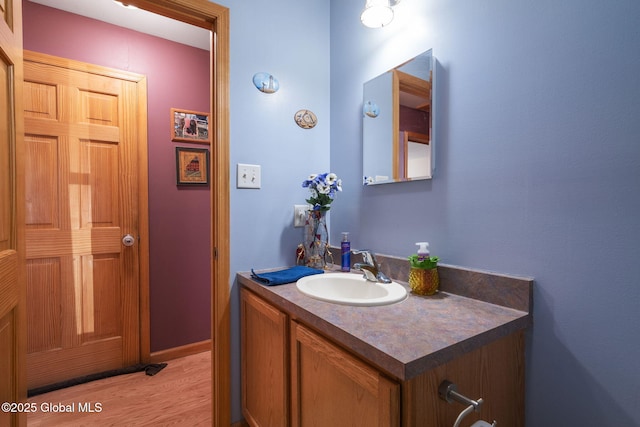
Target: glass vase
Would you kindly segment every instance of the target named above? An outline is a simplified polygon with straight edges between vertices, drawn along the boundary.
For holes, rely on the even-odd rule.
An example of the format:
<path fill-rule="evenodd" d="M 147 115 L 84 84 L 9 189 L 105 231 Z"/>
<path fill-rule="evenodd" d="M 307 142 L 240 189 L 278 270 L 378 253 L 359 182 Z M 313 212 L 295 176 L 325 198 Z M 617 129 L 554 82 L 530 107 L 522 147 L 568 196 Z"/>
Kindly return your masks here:
<path fill-rule="evenodd" d="M 313 268 L 324 269 L 326 266 L 326 256 L 328 248 L 328 231 L 326 223 L 326 211 L 314 210 L 308 210 L 305 224 L 304 247 L 304 255 L 305 265 Z"/>

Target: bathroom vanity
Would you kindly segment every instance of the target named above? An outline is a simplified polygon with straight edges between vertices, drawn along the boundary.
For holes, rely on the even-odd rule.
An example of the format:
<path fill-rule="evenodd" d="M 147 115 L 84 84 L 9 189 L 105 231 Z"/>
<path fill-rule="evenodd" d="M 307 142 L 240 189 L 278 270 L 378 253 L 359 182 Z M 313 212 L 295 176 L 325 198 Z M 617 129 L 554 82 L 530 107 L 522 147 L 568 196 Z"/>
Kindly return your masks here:
<path fill-rule="evenodd" d="M 463 425 L 469 425 L 476 420 L 497 421 L 500 426 L 524 427 L 524 331 L 530 324 L 532 280 L 469 270 L 451 266 L 439 266 L 441 292 L 430 297 L 411 294 L 402 302 L 384 306 L 362 307 L 335 304 L 314 299 L 299 292 L 295 283 L 269 287 L 252 280 L 249 273 L 239 273 L 236 278 L 241 287 L 242 381 L 242 407 L 245 420 L 252 426 L 355 425 L 451 427 L 465 406 L 456 402 L 448 403 L 438 397 L 438 387 L 445 379 L 457 385 L 457 391 L 474 400 L 484 399 L 480 410 L 466 417 Z M 389 276 L 402 283 L 404 260 L 378 257 Z"/>

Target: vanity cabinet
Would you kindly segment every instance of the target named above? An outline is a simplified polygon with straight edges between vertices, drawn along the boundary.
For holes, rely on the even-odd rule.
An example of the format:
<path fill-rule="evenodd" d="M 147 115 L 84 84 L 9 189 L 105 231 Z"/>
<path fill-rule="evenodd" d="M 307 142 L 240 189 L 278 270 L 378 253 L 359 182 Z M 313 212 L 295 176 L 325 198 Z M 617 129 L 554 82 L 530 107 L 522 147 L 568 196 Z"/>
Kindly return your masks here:
<path fill-rule="evenodd" d="M 289 388 L 288 379 L 289 349 L 288 316 L 252 293 L 242 288 L 241 293 L 241 342 L 242 348 L 241 357 L 242 409 L 244 418 L 251 426 L 272 427 L 289 427 Z"/>
<path fill-rule="evenodd" d="M 355 426 L 400 426 L 400 387 L 398 383 L 390 380 L 375 369 L 325 339 L 302 324 L 291 321 L 291 344 L 292 354 L 291 373 L 292 395 L 291 404 L 292 426 L 338 426 L 342 425 Z"/>
<path fill-rule="evenodd" d="M 256 286 L 260 296 L 245 287 L 241 287 L 242 391 L 242 408 L 245 419 L 251 427 L 278 426 L 370 426 L 451 427 L 465 406 L 457 402 L 447 403 L 438 396 L 439 385 L 446 380 L 456 384 L 458 392 L 474 400 L 483 399 L 481 410 L 466 417 L 463 425 L 471 425 L 475 420 L 498 421 L 499 426 L 524 427 L 524 330 L 520 329 L 501 337 L 496 337 L 479 346 L 469 340 L 463 345 L 469 349 L 453 359 L 440 362 L 441 355 L 433 353 L 433 366 L 417 372 L 394 375 L 370 359 L 367 353 L 352 348 L 339 337 L 318 326 L 319 318 L 305 317 L 308 313 L 289 305 L 290 300 L 271 298 L 272 292 Z M 413 346 L 408 339 L 405 345 Z"/>
<path fill-rule="evenodd" d="M 399 426 L 400 386 L 366 364 L 298 322 L 288 320 L 288 316 L 247 290 L 241 289 L 242 395 L 242 408 L 245 419 L 251 426 L 259 427 L 276 426 L 336 426 L 340 425 Z"/>

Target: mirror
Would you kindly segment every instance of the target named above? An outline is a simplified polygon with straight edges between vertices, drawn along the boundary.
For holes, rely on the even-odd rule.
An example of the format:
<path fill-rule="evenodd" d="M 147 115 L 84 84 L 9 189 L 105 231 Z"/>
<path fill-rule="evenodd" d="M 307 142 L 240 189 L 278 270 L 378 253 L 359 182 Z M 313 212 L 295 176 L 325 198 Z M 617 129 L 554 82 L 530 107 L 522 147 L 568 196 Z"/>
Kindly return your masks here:
<path fill-rule="evenodd" d="M 363 185 L 370 185 L 431 179 L 434 170 L 433 109 L 434 68 L 435 62 L 431 49 L 365 83 L 363 93 Z"/>

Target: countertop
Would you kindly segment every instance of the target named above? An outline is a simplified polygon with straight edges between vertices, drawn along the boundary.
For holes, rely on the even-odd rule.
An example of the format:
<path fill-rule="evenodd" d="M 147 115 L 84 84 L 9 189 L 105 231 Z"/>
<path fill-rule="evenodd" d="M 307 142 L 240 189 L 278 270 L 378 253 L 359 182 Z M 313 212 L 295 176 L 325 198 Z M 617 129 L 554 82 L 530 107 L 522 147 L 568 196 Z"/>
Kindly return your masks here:
<path fill-rule="evenodd" d="M 307 296 L 298 291 L 295 283 L 273 286 L 265 286 L 251 279 L 249 272 L 237 273 L 238 283 L 290 315 L 292 319 L 306 324 L 398 380 L 405 381 L 500 338 L 526 328 L 531 325 L 531 317 L 529 312 L 444 291 L 441 275 L 441 291 L 432 296 L 421 296 L 411 293 L 407 283 L 393 279 L 408 288 L 409 296 L 404 301 L 386 306 L 362 307 L 343 305 L 320 301 Z M 530 296 L 532 280 L 516 280 L 516 286 L 530 286 L 523 292 Z M 446 267 L 450 273 L 453 267 Z"/>

